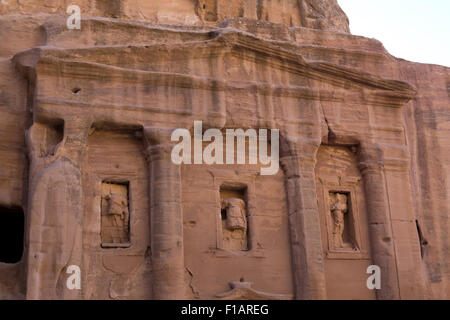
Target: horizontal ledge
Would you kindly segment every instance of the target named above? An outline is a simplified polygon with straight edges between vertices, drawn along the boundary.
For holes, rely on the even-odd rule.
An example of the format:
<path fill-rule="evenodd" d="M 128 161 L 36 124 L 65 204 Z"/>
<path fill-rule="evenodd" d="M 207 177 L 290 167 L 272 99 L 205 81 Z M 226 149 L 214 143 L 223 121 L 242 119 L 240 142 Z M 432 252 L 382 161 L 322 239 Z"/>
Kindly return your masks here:
<path fill-rule="evenodd" d="M 38 63 L 39 67 L 36 73 L 59 76 L 64 75 L 77 79 L 88 79 L 102 81 L 115 81 L 119 80 L 124 83 L 171 87 L 201 89 L 214 91 L 257 90 L 263 95 L 296 97 L 314 100 L 336 101 L 345 102 L 352 98 L 356 100 L 373 104 L 379 104 L 393 106 L 405 104 L 415 96 L 415 91 L 406 89 L 407 85 L 401 86 L 401 81 L 380 81 L 379 87 L 366 88 L 362 87 L 354 87 L 350 89 L 341 88 L 332 90 L 305 86 L 283 86 L 251 81 L 224 80 L 219 78 L 171 72 L 150 71 L 138 69 L 133 69 L 92 62 L 79 61 L 71 59 L 63 59 L 52 56 L 41 56 Z M 331 80 L 335 85 L 339 86 L 340 80 L 349 82 L 348 75 L 351 71 L 343 71 L 342 78 L 339 74 L 337 68 L 329 64 L 317 62 L 311 64 L 311 70 L 302 72 L 305 77 L 322 81 Z M 330 79 L 323 75 L 319 76 L 320 72 L 316 70 L 326 66 L 336 73 L 330 75 Z M 404 88 L 382 88 L 385 82 L 394 82 Z M 365 76 L 361 75 L 355 82 L 361 85 Z M 52 64 L 59 65 L 59 67 L 51 68 Z"/>
<path fill-rule="evenodd" d="M 235 251 L 224 249 L 219 248 L 215 248 L 208 251 L 208 252 L 217 258 L 223 258 L 240 257 L 244 257 L 262 259 L 266 258 L 266 256 L 262 251 L 262 250 L 255 249 L 246 251 Z"/>
<path fill-rule="evenodd" d="M 332 260 L 369 260 L 371 259 L 369 253 L 366 251 L 349 251 L 351 250 L 345 251 L 334 250 L 332 251 L 328 251 L 326 255 L 326 258 Z"/>
<path fill-rule="evenodd" d="M 107 249 L 114 248 L 127 248 L 131 247 L 131 243 L 102 243 L 101 246 L 103 248 L 109 248 Z"/>

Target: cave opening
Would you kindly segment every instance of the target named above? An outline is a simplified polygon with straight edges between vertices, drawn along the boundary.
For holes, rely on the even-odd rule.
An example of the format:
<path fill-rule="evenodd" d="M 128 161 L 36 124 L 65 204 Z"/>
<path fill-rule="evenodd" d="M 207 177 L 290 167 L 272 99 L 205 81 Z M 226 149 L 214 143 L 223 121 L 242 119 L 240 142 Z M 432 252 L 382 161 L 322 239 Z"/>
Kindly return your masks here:
<path fill-rule="evenodd" d="M 22 258 L 24 249 L 24 221 L 25 223 L 23 208 L 15 207 L 12 208 L 0 206 L 0 216 L 2 222 L 0 226 L 0 262 L 5 263 L 12 264 L 20 262 Z"/>

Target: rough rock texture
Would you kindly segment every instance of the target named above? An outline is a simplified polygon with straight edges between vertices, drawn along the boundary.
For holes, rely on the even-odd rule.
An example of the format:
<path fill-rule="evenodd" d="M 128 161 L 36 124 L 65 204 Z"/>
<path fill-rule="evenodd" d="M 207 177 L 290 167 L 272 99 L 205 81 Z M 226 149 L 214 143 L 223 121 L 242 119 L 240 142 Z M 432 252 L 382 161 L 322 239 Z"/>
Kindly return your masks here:
<path fill-rule="evenodd" d="M 151 22 L 157 24 L 213 25 L 225 19 L 239 17 L 287 24 L 289 26 L 301 26 L 343 32 L 349 32 L 348 20 L 345 14 L 338 5 L 336 0 L 219 0 L 188 0 L 166 1 L 131 0 L 99 0 L 93 1 L 82 0 L 75 2 L 85 15 L 100 17 L 116 18 Z M 18 1 L 11 0 L 0 3 L 0 14 L 37 14 L 35 13 L 50 14 L 65 13 L 67 7 L 74 2 L 66 0 L 39 1 L 39 0 Z"/>
<path fill-rule="evenodd" d="M 68 1 L 8 1 L 0 1 L 0 214 L 25 211 L 25 248 L 22 260 L 16 263 L 0 263 L 0 298 L 11 299 L 433 299 L 450 299 L 449 213 L 450 209 L 450 68 L 413 63 L 392 57 L 377 40 L 350 35 L 347 19 L 335 0 L 311 1 L 236 0 L 230 1 L 187 0 L 169 1 L 77 1 L 82 13 L 81 31 L 66 28 Z M 260 165 L 174 165 L 170 159 L 172 131 L 177 128 L 192 129 L 194 121 L 203 121 L 204 128 L 259 128 L 280 129 L 281 170 L 274 176 L 261 176 Z M 381 266 L 382 290 L 370 291 L 366 286 L 368 265 Z M 73 264 L 81 268 L 81 290 L 68 290 L 66 269 Z"/>

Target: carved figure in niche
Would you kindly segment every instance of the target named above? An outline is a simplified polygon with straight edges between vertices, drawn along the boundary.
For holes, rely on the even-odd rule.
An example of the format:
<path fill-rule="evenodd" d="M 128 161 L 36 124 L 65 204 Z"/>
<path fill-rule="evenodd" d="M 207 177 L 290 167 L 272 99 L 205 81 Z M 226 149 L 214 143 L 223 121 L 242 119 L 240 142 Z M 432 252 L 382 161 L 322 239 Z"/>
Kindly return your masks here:
<path fill-rule="evenodd" d="M 335 248 L 344 248 L 344 238 L 345 220 L 345 216 L 348 212 L 348 195 L 341 193 L 330 193 L 330 206 L 332 217 L 334 222 L 333 227 L 333 240 Z"/>
<path fill-rule="evenodd" d="M 247 233 L 248 227 L 245 201 L 238 198 L 228 198 L 222 200 L 222 219 L 223 243 L 225 248 L 232 250 L 247 250 Z"/>
<path fill-rule="evenodd" d="M 245 203 L 242 199 L 234 198 L 230 198 L 222 200 L 222 209 L 225 209 L 227 212 L 226 223 L 228 230 L 247 230 L 247 225 L 245 207 Z"/>
<path fill-rule="evenodd" d="M 126 185 L 111 184 L 103 183 L 102 194 L 102 231 L 101 229 L 102 243 L 108 244 L 125 243 L 129 243 L 129 217 L 130 217 L 128 205 L 128 189 Z"/>

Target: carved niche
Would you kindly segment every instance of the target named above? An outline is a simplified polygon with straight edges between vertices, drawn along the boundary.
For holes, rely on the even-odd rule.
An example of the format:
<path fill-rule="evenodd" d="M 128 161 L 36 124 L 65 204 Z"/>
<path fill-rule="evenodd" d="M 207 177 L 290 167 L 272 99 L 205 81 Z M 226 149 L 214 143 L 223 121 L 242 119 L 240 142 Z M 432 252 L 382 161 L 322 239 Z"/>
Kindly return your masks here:
<path fill-rule="evenodd" d="M 324 249 L 328 259 L 368 259 L 369 242 L 368 235 L 364 188 L 361 173 L 359 172 L 355 148 L 336 146 L 321 146 L 318 155 L 316 170 L 316 176 L 318 201 L 321 218 L 321 226 Z"/>
<path fill-rule="evenodd" d="M 102 247 L 122 247 L 130 244 L 130 214 L 128 196 L 128 184 L 120 184 L 104 182 L 102 186 L 101 213 L 101 231 Z"/>

